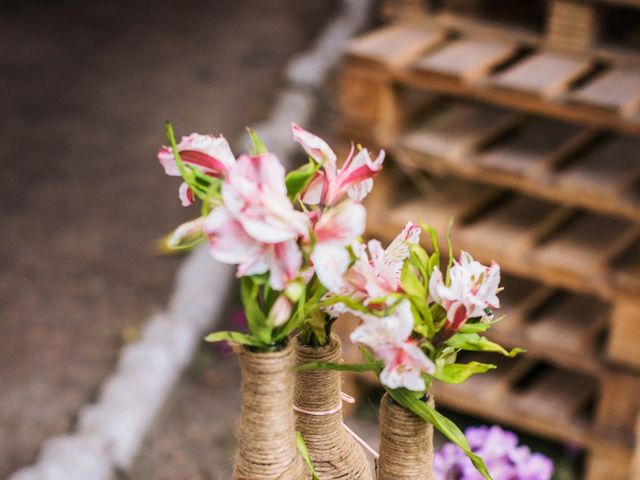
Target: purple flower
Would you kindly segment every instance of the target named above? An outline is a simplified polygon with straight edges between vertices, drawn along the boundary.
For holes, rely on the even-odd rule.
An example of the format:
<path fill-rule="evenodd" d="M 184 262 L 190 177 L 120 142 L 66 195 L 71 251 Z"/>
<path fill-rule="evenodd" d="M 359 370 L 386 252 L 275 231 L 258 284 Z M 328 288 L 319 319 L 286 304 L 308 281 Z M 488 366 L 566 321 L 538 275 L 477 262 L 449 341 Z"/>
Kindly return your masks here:
<path fill-rule="evenodd" d="M 494 480 L 550 480 L 553 473 L 553 464 L 550 459 L 539 453 L 532 453 L 527 446 L 518 446 L 518 438 L 514 433 L 504 430 L 498 426 L 469 427 L 465 433 L 469 441 L 471 450 L 483 458 Z M 436 480 L 482 480 L 482 475 L 475 469 L 470 461 L 460 449 L 449 442 L 436 452 L 434 459 L 434 471 Z"/>

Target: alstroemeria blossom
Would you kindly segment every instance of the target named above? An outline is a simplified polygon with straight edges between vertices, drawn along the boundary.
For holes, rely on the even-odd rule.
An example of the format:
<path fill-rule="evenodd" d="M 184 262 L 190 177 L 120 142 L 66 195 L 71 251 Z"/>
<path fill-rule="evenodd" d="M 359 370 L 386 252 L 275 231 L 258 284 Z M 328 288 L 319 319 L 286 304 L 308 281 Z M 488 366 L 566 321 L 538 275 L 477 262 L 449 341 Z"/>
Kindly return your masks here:
<path fill-rule="evenodd" d="M 356 297 L 367 305 L 370 299 L 378 299 L 400 291 L 400 275 L 404 262 L 409 256 L 409 246 L 419 241 L 420 227 L 412 222 L 408 222 L 402 231 L 385 250 L 378 240 L 370 240 L 365 249 L 364 245 L 354 246 L 355 253 L 358 258 L 354 265 L 350 268 L 345 277 L 349 285 Z"/>
<path fill-rule="evenodd" d="M 346 200 L 322 212 L 313 227 L 313 233 L 315 237 L 315 245 L 311 254 L 314 269 L 320 281 L 329 291 L 340 292 L 344 281 L 343 277 L 350 263 L 350 256 L 347 248 L 353 241 L 364 233 L 366 221 L 366 209 L 360 204 L 350 200 Z"/>
<path fill-rule="evenodd" d="M 404 262 L 409 256 L 410 245 L 418 242 L 421 230 L 419 225 L 409 221 L 401 232 L 385 250 L 378 240 L 370 240 L 366 245 L 358 242 L 352 242 L 351 249 L 357 259 L 344 275 L 341 281 L 337 282 L 328 297 L 334 294 L 348 297 L 372 308 L 372 300 L 378 301 L 392 294 L 400 292 L 400 275 Z M 348 311 L 357 314 L 348 308 L 342 303 L 337 303 L 326 307 L 325 311 L 334 318 Z"/>
<path fill-rule="evenodd" d="M 256 275 L 269 272 L 269 285 L 276 290 L 283 290 L 287 283 L 298 276 L 302 263 L 302 255 L 296 240 L 290 240 L 271 244 L 258 241 L 245 231 L 242 224 L 231 215 L 224 205 L 209 214 L 205 220 L 204 228 L 208 236 L 210 252 L 215 259 L 223 263 L 238 265 L 237 272 L 237 277 Z"/>
<path fill-rule="evenodd" d="M 223 136 L 204 135 L 193 133 L 188 136 L 184 136 L 177 145 L 178 152 L 183 163 L 214 177 L 224 177 L 236 161 L 227 141 Z M 164 146 L 159 149 L 157 156 L 167 175 L 176 176 L 181 175 L 170 147 Z M 184 182 L 179 187 L 179 195 L 183 206 L 189 206 L 195 199 L 194 194 Z"/>
<path fill-rule="evenodd" d="M 380 318 L 370 315 L 365 317 L 363 324 L 356 328 L 350 336 L 352 342 L 369 347 L 376 357 L 383 361 L 385 366 L 380 375 L 381 382 L 386 386 L 393 389 L 403 387 L 413 391 L 424 391 L 426 387 L 422 374 L 433 374 L 436 367 L 415 342 L 410 339 L 414 322 L 410 304 L 406 299 L 396 307 L 392 315 Z"/>
<path fill-rule="evenodd" d="M 459 262 L 455 261 L 449 272 L 450 278 L 450 285 L 446 287 L 441 270 L 436 267 L 431 276 L 429 284 L 429 291 L 434 301 L 442 306 L 447 311 L 447 323 L 444 328 L 449 331 L 455 331 L 469 319 L 484 316 L 486 308 L 495 309 L 499 308 L 499 300 L 497 296 L 500 282 L 500 266 L 493 261 L 489 268 L 474 260 L 470 254 L 462 251 Z"/>
<path fill-rule="evenodd" d="M 353 146 L 349 155 L 340 168 L 338 168 L 335 154 L 325 141 L 295 124 L 292 124 L 293 139 L 303 147 L 307 154 L 322 166 L 308 186 L 302 196 L 302 201 L 310 205 L 334 205 L 347 195 L 353 200 L 362 201 L 371 190 L 373 185 L 373 177 L 381 170 L 385 154 L 382 149 L 374 161 L 370 156 L 368 150 L 359 148 L 356 154 Z"/>
<path fill-rule="evenodd" d="M 283 242 L 307 235 L 310 227 L 309 219 L 301 212 L 296 211 L 287 195 L 285 180 L 285 169 L 274 154 L 266 153 L 261 155 L 254 156 L 242 155 L 230 170 L 222 186 L 222 195 L 225 207 L 236 220 L 241 223 L 246 233 L 256 240 L 266 243 L 276 243 Z"/>

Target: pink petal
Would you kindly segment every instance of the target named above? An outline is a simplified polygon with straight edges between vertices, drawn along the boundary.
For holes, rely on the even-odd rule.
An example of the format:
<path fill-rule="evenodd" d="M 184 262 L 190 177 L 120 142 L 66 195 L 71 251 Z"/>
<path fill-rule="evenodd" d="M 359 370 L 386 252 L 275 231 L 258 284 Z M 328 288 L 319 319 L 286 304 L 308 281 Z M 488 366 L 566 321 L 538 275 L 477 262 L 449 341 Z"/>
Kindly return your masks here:
<path fill-rule="evenodd" d="M 315 226 L 314 231 L 318 243 L 331 243 L 340 244 L 345 246 L 363 234 L 366 226 L 366 209 L 360 204 L 347 200 L 328 210 L 323 214 Z"/>
<path fill-rule="evenodd" d="M 317 162 L 322 165 L 330 178 L 334 178 L 336 171 L 336 156 L 335 154 L 326 142 L 319 137 L 303 129 L 294 123 L 292 123 L 293 139 L 300 144 L 309 156 L 313 158 Z"/>
<path fill-rule="evenodd" d="M 231 217 L 225 207 L 219 207 L 209 214 L 205 220 L 204 227 L 209 239 L 210 250 L 213 257 L 220 262 L 230 264 L 236 264 L 247 263 L 251 265 L 261 264 L 258 260 L 262 253 L 261 244 L 246 234 L 240 223 Z M 253 268 L 259 270 L 263 268 L 261 266 Z"/>
<path fill-rule="evenodd" d="M 299 275 L 302 264 L 302 254 L 296 242 L 293 240 L 277 244 L 271 246 L 270 267 L 270 284 L 273 289 L 278 290 L 283 290 L 288 282 L 294 279 Z"/>
<path fill-rule="evenodd" d="M 191 205 L 195 201 L 195 197 L 193 193 L 186 183 L 180 183 L 179 192 L 179 197 L 181 201 L 182 206 L 186 207 Z"/>

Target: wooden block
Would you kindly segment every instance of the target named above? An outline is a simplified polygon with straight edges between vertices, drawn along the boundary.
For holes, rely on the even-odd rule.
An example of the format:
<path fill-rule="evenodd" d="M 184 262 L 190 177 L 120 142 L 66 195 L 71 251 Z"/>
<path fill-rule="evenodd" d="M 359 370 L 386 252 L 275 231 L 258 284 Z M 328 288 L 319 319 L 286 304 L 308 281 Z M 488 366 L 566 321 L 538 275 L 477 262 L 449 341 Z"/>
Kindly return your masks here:
<path fill-rule="evenodd" d="M 632 442 L 635 436 L 634 426 L 640 412 L 640 375 L 634 375 L 609 369 L 602 377 L 600 383 L 600 395 L 596 415 L 598 430 L 604 432 L 608 432 L 613 436 L 618 436 L 622 441 Z"/>
<path fill-rule="evenodd" d="M 604 452 L 596 448 L 590 452 L 587 459 L 585 480 L 635 480 L 635 478 L 629 476 L 630 464 L 631 460 L 629 451 L 620 448 L 616 449 L 609 448 Z"/>
<path fill-rule="evenodd" d="M 627 295 L 621 295 L 615 299 L 613 307 L 607 352 L 608 357 L 618 363 L 640 369 L 640 300 L 637 296 Z"/>
<path fill-rule="evenodd" d="M 515 116 L 509 111 L 496 107 L 457 102 L 444 106 L 438 113 L 430 114 L 423 124 L 419 125 L 400 140 L 402 146 L 410 150 L 434 157 L 450 160 L 464 160 L 470 153 L 498 131 L 502 130 L 512 123 Z"/>
<path fill-rule="evenodd" d="M 459 229 L 458 238 L 463 247 L 471 251 L 475 248 L 482 250 L 483 256 L 500 259 L 506 256 L 516 259 L 522 258 L 533 247 L 536 227 L 557 209 L 556 205 L 529 197 L 523 196 L 515 196 L 494 205 L 492 209 L 482 213 L 469 224 Z M 509 247 L 505 249 L 505 244 L 497 239 L 508 239 Z"/>
<path fill-rule="evenodd" d="M 368 69 L 347 65 L 340 76 L 338 94 L 343 120 L 347 129 L 370 131 L 370 135 L 366 140 L 372 140 L 382 144 L 386 143 L 390 138 L 394 138 L 399 127 L 402 114 L 399 108 L 397 94 L 392 85 L 385 76 Z"/>
<path fill-rule="evenodd" d="M 413 64 L 415 70 L 434 73 L 468 81 L 475 81 L 487 75 L 493 67 L 504 62 L 514 55 L 517 49 L 516 45 L 510 42 L 490 41 L 471 39 L 461 39 L 444 45 L 438 50 L 428 54 Z"/>
<path fill-rule="evenodd" d="M 549 12 L 546 39 L 550 46 L 557 49 L 567 51 L 585 50 L 591 47 L 597 39 L 599 31 L 598 16 L 594 5 L 590 3 L 583 3 L 573 0 L 552 0 L 549 5 Z"/>
<path fill-rule="evenodd" d="M 581 127 L 551 119 L 533 119 L 517 129 L 510 135 L 491 145 L 488 149 L 477 155 L 477 162 L 482 165 L 511 174 L 519 176 L 529 175 L 541 169 L 548 158 L 564 144 L 581 131 Z"/>
<path fill-rule="evenodd" d="M 640 292 L 640 242 L 630 248 L 629 251 L 620 256 L 616 261 L 614 267 L 614 272 L 615 284 L 620 290 L 637 294 Z"/>
<path fill-rule="evenodd" d="M 589 195 L 597 197 L 616 195 L 626 183 L 630 177 L 635 176 L 640 169 L 640 139 L 629 137 L 613 137 L 587 150 L 584 154 L 577 157 L 567 166 L 556 174 L 557 181 L 568 193 L 578 195 Z"/>
<path fill-rule="evenodd" d="M 571 82 L 587 71 L 590 67 L 590 63 L 567 55 L 543 51 L 529 56 L 506 70 L 492 77 L 491 82 L 498 86 L 549 98 L 554 97 L 566 90 Z"/>
<path fill-rule="evenodd" d="M 630 476 L 630 480 L 640 480 L 640 414 L 637 419 L 636 426 L 636 432 L 635 451 L 633 457 L 631 468 Z"/>
<path fill-rule="evenodd" d="M 595 390 L 595 379 L 574 372 L 553 368 L 549 368 L 534 379 L 519 392 L 515 400 L 514 407 L 523 414 L 550 422 L 556 421 L 564 423 L 576 422 L 575 416 L 593 394 Z"/>
<path fill-rule="evenodd" d="M 586 105 L 613 111 L 620 112 L 636 99 L 640 93 L 640 70 L 636 69 L 628 69 L 615 68 L 606 71 L 574 92 L 569 93 L 567 98 L 572 101 Z"/>
<path fill-rule="evenodd" d="M 346 54 L 357 59 L 369 61 L 382 67 L 398 67 L 412 61 L 428 48 L 442 41 L 445 36 L 444 31 L 433 27 L 417 26 L 402 24 L 394 24 L 390 26 L 376 30 L 358 38 L 349 43 Z"/>
<path fill-rule="evenodd" d="M 543 348 L 549 348 L 578 357 L 583 357 L 585 361 L 590 361 L 597 355 L 595 342 L 597 334 L 600 333 L 608 316 L 608 306 L 596 298 L 569 294 L 559 294 L 550 299 L 546 305 L 533 314 L 529 321 L 525 330 L 526 339 Z"/>
<path fill-rule="evenodd" d="M 609 249 L 617 239 L 622 238 L 628 232 L 629 226 L 626 222 L 610 217 L 585 213 L 576 216 L 553 234 L 547 242 L 540 246 L 536 254 L 536 262 L 554 275 L 568 277 L 589 284 L 597 285 L 609 281 L 602 276 L 606 273 L 606 267 L 609 260 Z"/>

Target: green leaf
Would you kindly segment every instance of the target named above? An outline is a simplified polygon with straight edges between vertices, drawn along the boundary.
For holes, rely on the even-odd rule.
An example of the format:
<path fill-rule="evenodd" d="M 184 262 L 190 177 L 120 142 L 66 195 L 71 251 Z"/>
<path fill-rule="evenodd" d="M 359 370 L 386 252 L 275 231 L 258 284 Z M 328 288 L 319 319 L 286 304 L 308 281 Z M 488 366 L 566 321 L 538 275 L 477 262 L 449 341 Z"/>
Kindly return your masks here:
<path fill-rule="evenodd" d="M 451 235 L 454 220 L 454 216 L 450 217 L 447 229 L 447 235 L 448 257 L 448 264 L 447 266 L 445 283 L 448 287 L 450 284 L 450 270 L 452 265 L 454 261 L 453 248 L 452 244 Z"/>
<path fill-rule="evenodd" d="M 401 388 L 399 389 L 387 389 L 388 392 L 392 399 L 402 406 L 410 410 L 426 422 L 430 423 L 444 435 L 449 440 L 463 450 L 463 451 L 486 480 L 493 480 L 482 458 L 472 452 L 467 439 L 462 431 L 450 420 L 438 412 L 433 407 L 415 397 L 415 392 Z"/>
<path fill-rule="evenodd" d="M 249 331 L 264 344 L 268 345 L 272 344 L 272 328 L 267 325 L 265 313 L 261 309 L 259 301 L 259 285 L 250 277 L 243 277 L 241 280 L 241 298 L 247 319 Z"/>
<path fill-rule="evenodd" d="M 286 176 L 285 180 L 288 196 L 292 201 L 296 199 L 301 192 L 307 187 L 320 167 L 320 165 L 314 162 L 310 162 L 294 170 L 290 171 Z"/>
<path fill-rule="evenodd" d="M 244 334 L 239 332 L 229 331 L 221 331 L 212 333 L 206 336 L 204 340 L 207 342 L 215 343 L 214 342 L 226 341 L 243 345 L 250 346 L 258 347 L 262 347 L 267 346 L 257 339 L 250 335 Z"/>
<path fill-rule="evenodd" d="M 446 345 L 463 350 L 472 351 L 495 352 L 510 357 L 515 357 L 517 354 L 526 351 L 520 348 L 515 348 L 508 350 L 496 343 L 476 333 L 457 333 L 446 341 Z"/>
<path fill-rule="evenodd" d="M 263 141 L 256 132 L 252 129 L 248 128 L 247 130 L 249 134 L 252 145 L 252 148 L 250 152 L 251 155 L 254 156 L 262 155 L 268 153 L 268 151 Z"/>
<path fill-rule="evenodd" d="M 309 452 L 307 448 L 301 433 L 298 431 L 296 431 L 296 441 L 297 447 L 301 455 L 305 461 L 312 475 L 311 480 L 320 480 L 315 469 Z"/>
<path fill-rule="evenodd" d="M 425 297 L 425 290 L 424 286 L 415 275 L 412 270 L 410 262 L 405 262 L 401 271 L 400 279 L 401 285 L 405 293 L 411 296 L 421 297 Z"/>
<path fill-rule="evenodd" d="M 442 365 L 441 367 L 437 368 L 434 378 L 445 383 L 452 384 L 461 384 L 473 375 L 483 373 L 496 368 L 495 365 L 473 361 L 466 364 L 461 364 L 455 363 Z"/>
<path fill-rule="evenodd" d="M 313 362 L 302 364 L 297 367 L 297 371 L 322 370 L 342 371 L 361 372 L 365 372 L 372 371 L 379 374 L 383 367 L 382 362 L 377 361 L 358 364 L 335 363 L 329 362 Z"/>
<path fill-rule="evenodd" d="M 478 322 L 474 323 L 465 323 L 458 329 L 458 333 L 464 334 L 467 333 L 481 333 L 489 329 L 492 323 L 484 322 Z"/>

